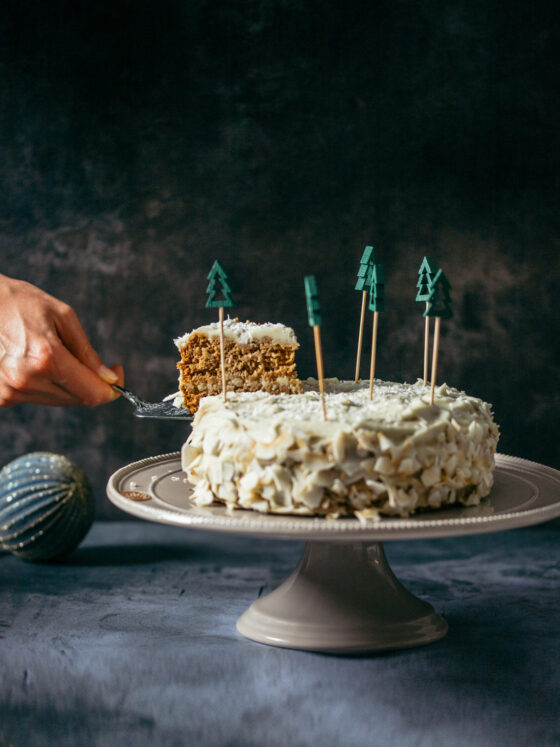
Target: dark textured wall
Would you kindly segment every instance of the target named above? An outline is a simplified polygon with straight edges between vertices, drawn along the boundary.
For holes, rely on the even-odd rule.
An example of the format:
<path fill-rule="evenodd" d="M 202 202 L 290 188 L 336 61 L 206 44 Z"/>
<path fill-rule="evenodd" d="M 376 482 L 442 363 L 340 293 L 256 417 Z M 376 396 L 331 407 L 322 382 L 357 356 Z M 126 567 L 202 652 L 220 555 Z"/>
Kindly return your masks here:
<path fill-rule="evenodd" d="M 441 379 L 492 401 L 502 430 L 500 450 L 560 467 L 560 424 L 559 209 L 558 13 L 549 3 L 447 2 L 307 2 L 300 0 L 160 0 L 21 2 L 6 0 L 1 8 L 0 81 L 0 248 L 3 273 L 28 280 L 71 303 L 106 363 L 124 363 L 128 386 L 143 397 L 157 399 L 174 389 L 176 352 L 171 339 L 214 316 L 204 309 L 205 275 L 215 257 L 230 271 L 239 317 L 283 322 L 294 326 L 301 342 L 300 374 L 314 373 L 312 337 L 306 322 L 302 277 L 311 271 L 317 275 L 324 314 L 323 339 L 326 375 L 352 376 L 360 299 L 352 286 L 363 245 L 373 243 L 387 271 L 387 312 L 381 320 L 377 374 L 383 378 L 412 380 L 421 372 L 423 320 L 414 299 L 417 268 L 424 254 L 434 255 L 453 285 L 455 319 L 444 324 L 440 363 Z M 137 458 L 178 449 L 185 435 L 184 426 L 134 420 L 126 401 L 88 411 L 24 406 L 0 412 L 1 463 L 30 449 L 49 449 L 67 454 L 87 470 L 96 487 L 101 515 L 116 516 L 103 497 L 105 480 L 116 467 Z"/>

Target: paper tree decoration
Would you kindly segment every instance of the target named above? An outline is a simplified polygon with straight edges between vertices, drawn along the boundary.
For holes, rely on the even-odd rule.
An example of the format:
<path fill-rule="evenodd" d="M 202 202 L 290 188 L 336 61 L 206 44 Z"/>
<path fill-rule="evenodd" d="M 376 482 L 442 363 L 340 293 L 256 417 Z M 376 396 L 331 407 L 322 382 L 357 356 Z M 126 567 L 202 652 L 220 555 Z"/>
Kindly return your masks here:
<path fill-rule="evenodd" d="M 417 292 L 416 301 L 420 302 L 423 301 L 427 303 L 431 284 L 437 272 L 437 267 L 433 259 L 429 256 L 425 256 L 418 272 Z"/>
<path fill-rule="evenodd" d="M 369 286 L 371 271 L 374 261 L 374 246 L 366 246 L 362 255 L 357 275 L 357 281 L 354 289 L 362 292 L 362 298 L 358 342 L 358 346 L 356 362 L 355 379 L 356 384 L 359 380 L 359 376 L 365 315 L 367 294 L 369 290 Z"/>
<path fill-rule="evenodd" d="M 322 321 L 316 281 L 314 276 L 306 276 L 304 279 L 306 298 L 308 317 L 309 325 L 313 327 L 321 325 Z"/>
<path fill-rule="evenodd" d="M 427 308 L 430 289 L 431 284 L 437 272 L 437 267 L 433 259 L 429 256 L 425 256 L 418 272 L 417 292 L 416 301 L 421 302 L 425 302 Z M 424 360 L 423 379 L 424 387 L 427 383 L 428 373 L 429 349 L 429 341 L 430 325 L 429 316 L 426 316 L 425 321 L 424 348 Z"/>
<path fill-rule="evenodd" d="M 370 366 L 370 375 L 369 398 L 372 399 L 373 393 L 373 385 L 375 376 L 376 356 L 378 328 L 378 319 L 379 313 L 385 311 L 385 293 L 384 289 L 385 279 L 383 264 L 375 264 L 371 267 L 369 282 L 369 308 L 373 313 L 373 321 L 372 342 Z"/>
<path fill-rule="evenodd" d="M 316 281 L 314 276 L 306 276 L 304 280 L 308 318 L 309 325 L 313 328 L 316 358 L 319 386 L 323 416 L 324 421 L 327 417 L 324 392 L 324 375 L 322 353 L 320 330 L 320 326 L 322 322 Z"/>
<path fill-rule="evenodd" d="M 371 268 L 374 262 L 374 246 L 366 246 L 362 255 L 357 275 L 357 282 L 354 289 L 360 291 L 369 290 L 369 285 L 368 285 L 370 276 Z"/>
<path fill-rule="evenodd" d="M 225 345 L 223 325 L 224 319 L 224 307 L 233 307 L 233 302 L 231 296 L 231 289 L 227 282 L 227 275 L 217 260 L 215 260 L 208 275 L 209 283 L 206 292 L 208 296 L 206 304 L 206 308 L 218 308 L 219 312 L 220 352 L 223 400 L 226 401 L 227 394 L 226 381 L 225 358 Z"/>
<path fill-rule="evenodd" d="M 426 309 L 424 315 L 426 318 L 435 317 L 434 338 L 432 365 L 431 392 L 430 403 L 434 404 L 434 396 L 438 362 L 440 330 L 441 319 L 448 319 L 452 317 L 450 290 L 451 287 L 443 271 L 439 269 L 436 274 L 431 285 Z"/>
<path fill-rule="evenodd" d="M 436 317 L 444 319 L 452 318 L 452 314 L 450 292 L 451 287 L 443 271 L 439 269 L 432 281 L 427 301 L 428 305 L 424 313 L 424 317 Z"/>
<path fill-rule="evenodd" d="M 384 287 L 385 279 L 384 272 L 384 268 L 382 264 L 374 264 L 371 270 L 369 284 L 370 288 L 369 297 L 369 310 L 376 312 L 384 312 L 385 310 L 384 302 L 385 298 Z"/>
<path fill-rule="evenodd" d="M 231 289 L 227 282 L 227 276 L 217 259 L 213 264 L 208 276 L 209 282 L 206 292 L 208 296 L 206 304 L 206 308 L 228 308 L 234 305 L 231 296 Z"/>

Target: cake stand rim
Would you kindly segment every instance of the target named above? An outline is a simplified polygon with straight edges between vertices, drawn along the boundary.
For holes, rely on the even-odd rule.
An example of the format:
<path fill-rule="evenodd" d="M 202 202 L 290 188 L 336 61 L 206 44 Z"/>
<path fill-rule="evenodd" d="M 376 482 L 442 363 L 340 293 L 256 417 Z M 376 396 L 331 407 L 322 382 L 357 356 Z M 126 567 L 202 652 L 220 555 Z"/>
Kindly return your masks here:
<path fill-rule="evenodd" d="M 479 534 L 518 528 L 538 524 L 560 516 L 560 471 L 533 461 L 503 454 L 496 454 L 496 471 L 510 467 L 510 471 L 526 473 L 534 479 L 547 478 L 558 485 L 558 497 L 543 506 L 489 515 L 438 519 L 436 510 L 429 513 L 430 519 L 390 517 L 377 522 L 370 521 L 364 524 L 347 519 L 335 520 L 319 517 L 262 514 L 246 511 L 228 513 L 225 507 L 218 507 L 223 515 L 205 514 L 205 508 L 189 506 L 176 507 L 161 501 L 152 493 L 149 501 L 135 502 L 124 496 L 119 488 L 123 481 L 150 466 L 174 463 L 180 467 L 180 452 L 171 452 L 141 459 L 122 466 L 111 475 L 107 484 L 107 495 L 111 503 L 124 512 L 145 520 L 192 529 L 273 539 L 317 540 L 326 542 L 377 541 L 439 538 Z"/>

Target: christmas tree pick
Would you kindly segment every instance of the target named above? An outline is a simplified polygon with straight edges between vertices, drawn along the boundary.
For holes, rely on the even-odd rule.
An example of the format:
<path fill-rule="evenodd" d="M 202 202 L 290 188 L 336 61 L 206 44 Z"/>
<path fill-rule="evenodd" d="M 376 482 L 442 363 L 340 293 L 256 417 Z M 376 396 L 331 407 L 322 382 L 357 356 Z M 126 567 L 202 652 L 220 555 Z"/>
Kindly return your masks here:
<path fill-rule="evenodd" d="M 304 281 L 309 325 L 313 328 L 317 368 L 323 416 L 323 420 L 327 420 L 324 391 L 324 377 L 320 329 L 322 321 L 318 296 L 318 292 L 316 282 L 314 276 L 305 276 Z"/>
<path fill-rule="evenodd" d="M 234 305 L 231 296 L 231 289 L 227 282 L 227 275 L 217 260 L 215 260 L 207 277 L 209 282 L 206 292 L 208 296 L 206 304 L 206 308 L 220 308 L 231 307 Z M 221 297 L 216 298 L 216 294 L 221 291 Z M 219 282 L 219 289 L 216 287 Z"/>
<path fill-rule="evenodd" d="M 370 377 L 369 398 L 371 401 L 373 394 L 373 386 L 375 374 L 376 357 L 378 326 L 378 314 L 385 311 L 385 298 L 384 285 L 385 281 L 384 272 L 384 268 L 382 264 L 373 264 L 370 274 L 370 291 L 369 310 L 373 311 L 373 325 L 370 370 Z"/>
<path fill-rule="evenodd" d="M 206 304 L 206 308 L 219 308 L 220 340 L 220 351 L 223 401 L 226 401 L 227 390 L 226 385 L 225 362 L 225 344 L 223 327 L 224 317 L 224 307 L 233 307 L 233 302 L 231 296 L 231 289 L 227 282 L 227 275 L 217 260 L 215 260 L 208 275 L 209 283 L 206 292 L 208 296 Z"/>
<path fill-rule="evenodd" d="M 356 365 L 355 380 L 356 384 L 359 380 L 359 375 L 363 337 L 363 333 L 365 316 L 367 294 L 369 290 L 369 281 L 371 269 L 374 262 L 374 246 L 366 246 L 362 255 L 357 275 L 357 282 L 354 289 L 362 292 L 362 299 L 360 321 Z"/>
<path fill-rule="evenodd" d="M 431 284 L 437 271 L 437 267 L 433 259 L 429 256 L 425 256 L 418 272 L 417 292 L 416 301 L 421 302 L 426 302 L 426 308 L 427 308 L 430 289 Z M 424 374 L 423 379 L 424 387 L 427 383 L 428 373 L 429 349 L 429 316 L 425 316 L 424 354 Z"/>
<path fill-rule="evenodd" d="M 434 394 L 437 375 L 440 329 L 441 319 L 448 319 L 453 316 L 451 306 L 450 289 L 451 287 L 443 271 L 439 268 L 431 284 L 428 298 L 427 307 L 424 313 L 425 318 L 435 317 L 434 340 L 432 363 L 431 393 L 430 404 L 434 404 Z"/>

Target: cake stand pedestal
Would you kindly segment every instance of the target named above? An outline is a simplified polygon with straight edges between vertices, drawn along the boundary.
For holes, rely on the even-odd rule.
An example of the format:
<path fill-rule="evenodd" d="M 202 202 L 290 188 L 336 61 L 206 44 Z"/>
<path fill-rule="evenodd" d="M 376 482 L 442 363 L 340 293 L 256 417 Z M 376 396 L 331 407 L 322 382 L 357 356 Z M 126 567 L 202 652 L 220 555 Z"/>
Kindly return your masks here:
<path fill-rule="evenodd" d="M 299 565 L 285 582 L 269 594 L 255 601 L 237 622 L 237 629 L 246 637 L 261 643 L 284 647 L 333 653 L 350 653 L 402 648 L 431 642 L 445 635 L 448 625 L 429 604 L 417 598 L 402 586 L 392 572 L 380 542 L 332 543 L 312 541 L 306 543 Z"/>
<path fill-rule="evenodd" d="M 417 598 L 404 588 L 390 570 L 381 541 L 457 536 L 502 530 L 535 524 L 560 515 L 560 472 L 525 460 L 498 455 L 494 489 L 481 506 L 450 508 L 408 519 L 386 519 L 363 524 L 352 518 L 330 519 L 257 514 L 249 511 L 228 512 L 223 506 L 197 507 L 189 501 L 189 487 L 183 481 L 179 453 L 148 458 L 123 467 L 112 475 L 107 486 L 108 497 L 119 508 L 141 518 L 162 523 L 247 536 L 307 540 L 299 565 L 285 582 L 269 594 L 256 600 L 239 618 L 236 628 L 246 637 L 261 643 L 295 649 L 344 654 L 378 652 L 430 643 L 446 634 L 447 624 L 428 603 Z"/>

